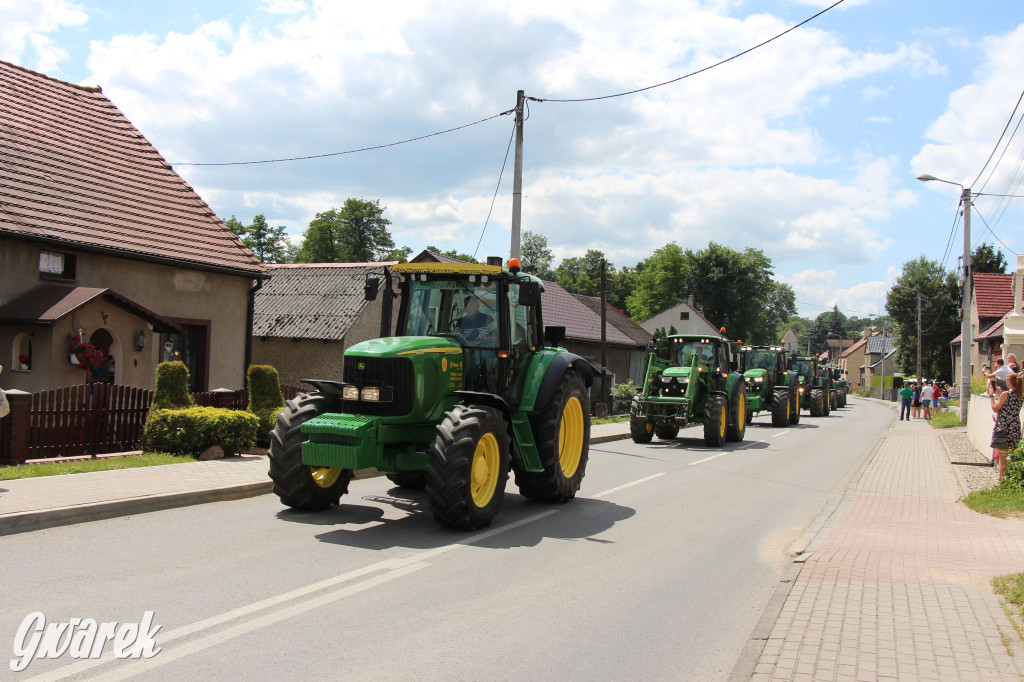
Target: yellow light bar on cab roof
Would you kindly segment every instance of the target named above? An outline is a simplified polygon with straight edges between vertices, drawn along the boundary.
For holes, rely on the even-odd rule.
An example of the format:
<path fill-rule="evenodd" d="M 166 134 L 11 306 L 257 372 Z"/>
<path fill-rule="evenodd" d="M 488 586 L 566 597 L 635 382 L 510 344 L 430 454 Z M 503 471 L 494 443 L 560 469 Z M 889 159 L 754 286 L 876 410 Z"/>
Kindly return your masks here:
<path fill-rule="evenodd" d="M 469 263 L 403 263 L 394 265 L 392 269 L 394 272 L 416 274 L 422 273 L 439 274 L 469 274 L 492 275 L 502 274 L 502 267 L 489 265 Z"/>

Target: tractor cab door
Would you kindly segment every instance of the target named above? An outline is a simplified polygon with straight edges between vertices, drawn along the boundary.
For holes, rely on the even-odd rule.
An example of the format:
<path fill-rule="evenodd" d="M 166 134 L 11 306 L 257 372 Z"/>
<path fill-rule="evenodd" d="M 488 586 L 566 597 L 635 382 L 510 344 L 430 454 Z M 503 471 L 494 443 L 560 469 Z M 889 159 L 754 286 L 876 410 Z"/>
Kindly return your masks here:
<path fill-rule="evenodd" d="M 539 304 L 539 296 L 520 297 L 521 284 L 513 280 L 507 284 L 507 300 L 509 349 L 504 362 L 504 385 L 508 387 L 509 404 L 515 409 L 521 399 L 523 386 L 532 354 L 542 345 Z"/>

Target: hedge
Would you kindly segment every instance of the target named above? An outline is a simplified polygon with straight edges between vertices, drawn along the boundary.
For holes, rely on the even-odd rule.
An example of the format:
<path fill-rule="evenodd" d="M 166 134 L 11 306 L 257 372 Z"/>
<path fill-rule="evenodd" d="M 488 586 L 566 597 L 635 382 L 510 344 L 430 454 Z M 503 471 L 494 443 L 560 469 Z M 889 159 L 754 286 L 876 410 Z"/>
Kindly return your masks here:
<path fill-rule="evenodd" d="M 165 452 L 173 454 L 196 456 L 211 446 L 218 445 L 224 448 L 226 454 L 235 454 L 249 449 L 255 445 L 259 419 L 251 412 L 209 407 L 191 407 L 178 410 L 151 410 L 145 424 L 142 441 L 142 449 L 148 452 Z"/>
<path fill-rule="evenodd" d="M 176 361 L 159 363 L 156 368 L 155 391 L 151 408 L 153 410 L 178 409 L 192 407 L 194 403 L 189 392 L 188 382 L 189 376 L 188 370 L 183 362 Z"/>
<path fill-rule="evenodd" d="M 269 446 L 270 434 L 276 424 L 278 413 L 284 409 L 285 405 L 282 395 L 278 372 L 274 367 L 266 365 L 251 365 L 248 370 L 249 399 L 248 410 L 258 418 L 259 424 L 256 438 L 258 446 L 265 447 Z"/>

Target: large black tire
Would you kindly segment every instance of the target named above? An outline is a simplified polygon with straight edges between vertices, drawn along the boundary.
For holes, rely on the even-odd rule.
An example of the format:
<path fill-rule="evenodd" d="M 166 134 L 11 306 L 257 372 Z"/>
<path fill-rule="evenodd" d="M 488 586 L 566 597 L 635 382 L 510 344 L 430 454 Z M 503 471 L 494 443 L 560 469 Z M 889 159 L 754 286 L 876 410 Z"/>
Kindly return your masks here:
<path fill-rule="evenodd" d="M 790 414 L 789 389 L 784 387 L 775 389 L 771 406 L 771 418 L 773 427 L 785 427 L 789 425 L 790 421 Z"/>
<path fill-rule="evenodd" d="M 330 410 L 327 397 L 317 391 L 287 401 L 284 410 L 278 414 L 277 422 L 271 434 L 268 455 L 270 476 L 273 481 L 273 490 L 284 504 L 293 508 L 309 511 L 319 511 L 338 504 L 341 496 L 347 492 L 353 473 L 350 469 L 313 467 L 303 464 L 301 458 L 301 447 L 304 439 L 300 429 L 303 423 Z"/>
<path fill-rule="evenodd" d="M 745 380 L 741 378 L 734 382 L 732 394 L 729 405 L 727 441 L 738 442 L 744 440 L 746 427 L 748 422 L 747 415 L 746 388 Z"/>
<path fill-rule="evenodd" d="M 717 392 L 709 397 L 705 406 L 704 429 L 704 441 L 710 447 L 721 447 L 725 444 L 728 419 L 728 410 L 726 396 Z"/>
<path fill-rule="evenodd" d="M 641 444 L 650 443 L 654 435 L 654 425 L 645 418 L 639 415 L 639 397 L 635 395 L 631 402 L 630 417 L 630 432 L 632 439 L 635 443 Z"/>
<path fill-rule="evenodd" d="M 801 412 L 801 407 L 800 403 L 801 395 L 799 388 L 799 383 L 794 374 L 791 379 L 791 383 L 789 387 L 789 396 L 790 400 L 789 421 L 790 425 L 798 425 L 800 420 Z"/>
<path fill-rule="evenodd" d="M 590 427 L 590 411 L 589 394 L 583 379 L 577 372 L 565 372 L 546 407 L 531 415 L 531 426 L 543 469 L 542 473 L 515 470 L 515 480 L 521 494 L 529 499 L 543 502 L 564 503 L 574 498 L 584 478 L 589 455 Z"/>
<path fill-rule="evenodd" d="M 677 424 L 659 423 L 654 426 L 654 432 L 660 440 L 672 440 L 677 438 L 680 429 Z"/>
<path fill-rule="evenodd" d="M 831 394 L 829 389 L 821 389 L 822 397 L 823 404 L 822 415 L 826 417 L 830 415 L 831 411 Z"/>
<path fill-rule="evenodd" d="M 490 524 L 500 508 L 509 471 L 509 436 L 507 424 L 499 412 L 491 408 L 465 405 L 455 405 L 436 428 L 437 432 L 426 471 L 426 488 L 429 506 L 437 521 L 445 527 L 466 530 L 474 530 Z"/>
<path fill-rule="evenodd" d="M 424 471 L 418 470 L 412 470 L 410 471 L 402 471 L 385 474 L 387 478 L 399 487 L 412 490 L 423 490 L 426 486 L 426 475 Z"/>
<path fill-rule="evenodd" d="M 825 415 L 824 408 L 825 407 L 823 390 L 815 388 L 810 389 L 809 397 L 810 407 L 810 416 L 815 417 L 821 417 Z"/>
<path fill-rule="evenodd" d="M 840 390 L 838 394 L 838 407 L 845 408 L 847 404 L 847 394 L 844 390 Z"/>

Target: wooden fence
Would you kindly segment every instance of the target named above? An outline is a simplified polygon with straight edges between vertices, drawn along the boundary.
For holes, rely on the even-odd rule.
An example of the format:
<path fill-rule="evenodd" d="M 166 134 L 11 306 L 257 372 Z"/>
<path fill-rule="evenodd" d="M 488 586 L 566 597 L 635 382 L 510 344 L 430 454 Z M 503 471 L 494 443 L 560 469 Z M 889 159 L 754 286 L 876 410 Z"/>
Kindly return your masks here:
<path fill-rule="evenodd" d="M 0 464 L 17 464 L 29 459 L 55 458 L 129 451 L 138 448 L 153 394 L 150 390 L 118 385 L 97 383 L 50 390 L 34 394 L 9 395 L 13 413 L 0 421 Z M 191 394 L 197 405 L 223 407 L 231 409 L 247 409 L 249 391 L 242 389 L 237 391 L 223 390 Z M 286 400 L 308 390 L 286 385 L 281 391 Z"/>

